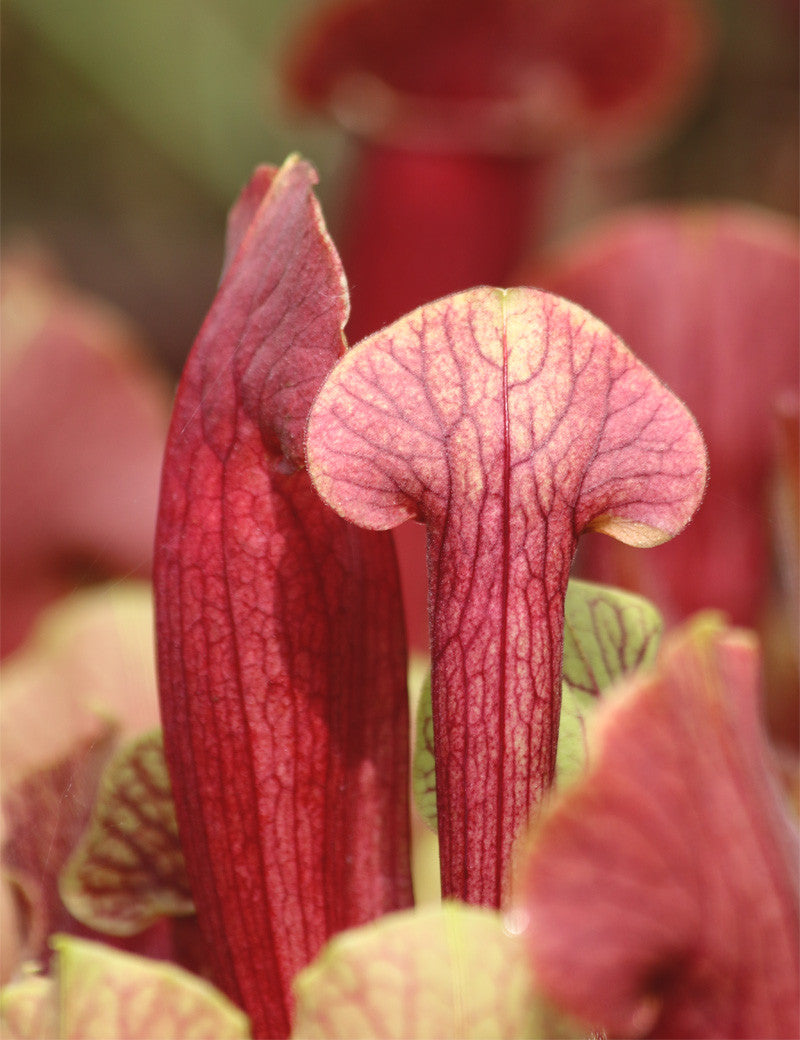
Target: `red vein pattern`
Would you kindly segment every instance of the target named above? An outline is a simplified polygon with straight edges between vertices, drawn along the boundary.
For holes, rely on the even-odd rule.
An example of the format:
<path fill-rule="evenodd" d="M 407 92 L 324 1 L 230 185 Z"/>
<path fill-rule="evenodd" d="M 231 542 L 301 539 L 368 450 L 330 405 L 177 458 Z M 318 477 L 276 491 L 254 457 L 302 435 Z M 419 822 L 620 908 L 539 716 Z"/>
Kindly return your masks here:
<path fill-rule="evenodd" d="M 800 1023 L 799 834 L 770 770 L 759 710 L 759 653 L 751 635 L 707 618 L 691 623 L 665 641 L 656 673 L 634 677 L 595 721 L 588 774 L 542 817 L 532 840 L 521 893 L 528 916 L 527 939 L 542 992 L 568 1011 L 618 1036 L 679 1037 L 797 1037 Z"/>
<path fill-rule="evenodd" d="M 73 916 L 95 929 L 114 935 L 135 935 L 163 916 L 183 916 L 195 913 L 178 836 L 174 804 L 164 757 L 161 731 L 149 731 L 126 743 L 116 754 L 102 776 L 90 822 L 60 878 L 60 895 Z"/>
<path fill-rule="evenodd" d="M 590 525 L 637 545 L 657 544 L 681 530 L 695 509 L 705 486 L 705 455 L 701 434 L 687 411 L 603 324 L 575 305 L 535 290 L 480 288 L 429 304 L 358 345 L 333 369 L 311 411 L 308 439 L 309 472 L 321 496 L 345 517 L 370 528 L 389 528 L 414 515 L 427 524 L 432 653 L 433 706 L 443 895 L 498 906 L 506 895 L 512 841 L 553 778 L 558 723 L 565 589 L 578 535 Z"/>
<path fill-rule="evenodd" d="M 644 361 L 656 368 L 695 413 L 706 437 L 712 474 L 707 500 L 687 536 L 637 561 L 625 548 L 601 542 L 587 546 L 583 566 L 597 580 L 623 583 L 656 600 L 671 621 L 710 606 L 723 610 L 735 623 L 753 627 L 762 625 L 773 569 L 768 503 L 775 448 L 775 406 L 782 394 L 796 390 L 800 345 L 800 247 L 795 219 L 742 206 L 718 205 L 636 208 L 601 223 L 522 278 L 581 303 L 617 330 Z"/>
<path fill-rule="evenodd" d="M 218 1040 L 245 1040 L 250 1034 L 246 1017 L 207 982 L 175 965 L 110 949 L 103 944 L 58 935 L 53 941 L 57 963 L 49 995 L 40 991 L 42 1003 L 50 1002 L 57 1027 L 52 1033 L 26 1034 L 74 1038 L 113 1037 L 117 1040 L 134 1040 L 145 1037 L 188 1037 Z"/>
<path fill-rule="evenodd" d="M 302 466 L 302 439 L 308 407 L 325 375 L 341 352 L 348 304 L 343 275 L 312 191 L 313 171 L 294 157 L 279 172 L 259 170 L 232 212 L 224 278 L 186 367 L 176 403 L 164 467 L 157 540 L 156 587 L 159 669 L 165 741 L 182 843 L 199 918 L 209 940 L 217 982 L 250 1014 L 255 1036 L 288 1036 L 292 979 L 332 933 L 411 903 L 407 794 L 408 730 L 404 632 L 396 564 L 389 536 L 362 532 L 345 523 L 319 501 Z"/>

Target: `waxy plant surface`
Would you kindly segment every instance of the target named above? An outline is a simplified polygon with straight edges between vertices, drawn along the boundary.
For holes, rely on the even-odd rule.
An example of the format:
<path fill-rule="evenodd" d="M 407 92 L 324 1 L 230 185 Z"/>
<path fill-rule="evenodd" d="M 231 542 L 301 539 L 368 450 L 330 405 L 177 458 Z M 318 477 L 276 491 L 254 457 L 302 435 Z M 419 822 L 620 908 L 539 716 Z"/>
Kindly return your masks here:
<path fill-rule="evenodd" d="M 500 905 L 505 889 L 512 842 L 553 779 L 559 714 L 564 597 L 578 534 L 591 526 L 637 546 L 658 544 L 682 529 L 696 507 L 705 486 L 705 458 L 701 435 L 688 412 L 606 327 L 577 306 L 535 290 L 481 288 L 459 294 L 425 306 L 352 349 L 329 376 L 312 410 L 308 438 L 309 469 L 320 495 L 345 517 L 365 526 L 387 529 L 415 515 L 427 524 L 437 782 L 443 893 L 481 904 Z"/>
<path fill-rule="evenodd" d="M 289 983 L 332 933 L 411 903 L 408 852 L 408 718 L 403 620 L 396 565 L 389 537 L 362 532 L 340 520 L 319 500 L 299 463 L 302 459 L 302 433 L 308 405 L 343 346 L 341 331 L 348 309 L 342 274 L 311 191 L 312 173 L 304 163 L 290 159 L 280 172 L 259 169 L 232 213 L 224 281 L 191 354 L 178 396 L 165 462 L 157 540 L 156 575 L 160 680 L 165 741 L 187 869 L 219 984 L 249 1012 L 257 1036 L 289 1032 Z"/>

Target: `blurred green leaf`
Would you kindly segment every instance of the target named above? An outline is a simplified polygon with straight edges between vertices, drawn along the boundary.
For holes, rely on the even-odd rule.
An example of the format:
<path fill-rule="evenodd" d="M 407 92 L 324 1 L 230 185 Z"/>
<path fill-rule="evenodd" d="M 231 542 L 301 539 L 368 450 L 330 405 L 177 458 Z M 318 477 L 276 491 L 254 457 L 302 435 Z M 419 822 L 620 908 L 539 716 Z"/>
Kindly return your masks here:
<path fill-rule="evenodd" d="M 118 0 L 77 0 L 65 5 L 43 0 L 8 0 L 6 7 L 95 88 L 150 141 L 226 204 L 259 161 L 280 161 L 286 152 L 305 147 L 303 134 L 281 123 L 277 79 L 280 51 L 304 5 L 281 0 L 264 3 L 246 0 L 224 5 L 205 0 L 142 0 L 134 5 Z"/>

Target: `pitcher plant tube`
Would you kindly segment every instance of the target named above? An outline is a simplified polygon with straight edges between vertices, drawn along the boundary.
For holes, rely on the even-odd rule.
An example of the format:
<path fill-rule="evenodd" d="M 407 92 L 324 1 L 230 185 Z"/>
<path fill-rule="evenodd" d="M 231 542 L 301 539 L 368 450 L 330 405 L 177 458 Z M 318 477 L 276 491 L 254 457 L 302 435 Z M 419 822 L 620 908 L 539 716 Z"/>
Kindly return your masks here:
<path fill-rule="evenodd" d="M 349 308 L 345 277 L 313 194 L 314 171 L 294 156 L 281 169 L 259 168 L 232 211 L 223 280 L 187 364 L 177 398 L 164 465 L 155 568 L 159 671 L 165 743 L 188 874 L 218 984 L 251 1015 L 255 1035 L 287 1035 L 292 1011 L 291 981 L 335 932 L 410 905 L 408 786 L 409 733 L 402 606 L 390 534 L 381 531 L 414 516 L 427 523 L 437 797 L 444 895 L 493 906 L 504 903 L 512 843 L 553 780 L 560 700 L 564 598 L 576 539 L 590 526 L 641 547 L 661 543 L 685 526 L 702 497 L 706 478 L 705 445 L 690 413 L 608 328 L 576 305 L 534 289 L 476 288 L 428 304 L 346 352 L 342 332 Z"/>
<path fill-rule="evenodd" d="M 287 1035 L 289 1028 L 291 979 L 335 932 L 410 904 L 406 652 L 396 564 L 390 536 L 364 532 L 342 521 L 319 500 L 303 467 L 302 433 L 311 399 L 341 351 L 348 304 L 342 271 L 312 192 L 313 172 L 293 157 L 278 171 L 259 168 L 231 214 L 224 278 L 188 361 L 177 398 L 164 464 L 155 567 L 159 676 L 165 741 L 182 843 L 199 917 L 208 939 L 216 981 L 250 1015 L 256 1036 Z"/>
<path fill-rule="evenodd" d="M 580 532 L 593 527 L 639 547 L 659 544 L 679 531 L 693 514 L 706 484 L 702 436 L 686 410 L 603 324 L 575 305 L 535 290 L 478 288 L 429 304 L 358 345 L 333 369 L 312 409 L 308 435 L 309 469 L 320 495 L 347 519 L 380 530 L 416 516 L 427 524 L 432 665 L 432 690 L 443 895 L 496 907 L 503 901 L 512 842 L 553 779 L 560 704 L 564 601 L 570 567 Z"/>

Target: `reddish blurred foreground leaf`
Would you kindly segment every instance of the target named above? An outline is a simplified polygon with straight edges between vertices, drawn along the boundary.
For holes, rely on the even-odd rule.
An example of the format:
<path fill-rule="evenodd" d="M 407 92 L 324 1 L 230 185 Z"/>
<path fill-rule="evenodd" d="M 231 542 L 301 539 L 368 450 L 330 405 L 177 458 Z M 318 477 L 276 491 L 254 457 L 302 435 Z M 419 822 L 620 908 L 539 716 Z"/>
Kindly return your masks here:
<path fill-rule="evenodd" d="M 278 171 L 260 168 L 232 210 L 223 281 L 189 358 L 178 393 L 163 470 L 155 568 L 159 669 L 165 748 L 190 883 L 218 983 L 250 1014 L 256 1036 L 288 1035 L 292 979 L 334 932 L 409 904 L 408 725 L 404 631 L 396 565 L 390 536 L 366 534 L 345 523 L 319 501 L 303 468 L 303 438 L 309 405 L 331 366 L 344 350 L 342 330 L 349 309 L 344 277 L 313 193 L 314 172 L 294 156 Z"/>
<path fill-rule="evenodd" d="M 3 618 L 0 652 L 5 655 L 21 643 L 40 609 L 79 584 L 99 577 L 148 573 L 150 567 L 160 467 L 170 402 L 168 382 L 148 361 L 146 349 L 124 317 L 103 302 L 81 294 L 39 260 L 21 254 L 4 255 L 0 331 L 3 344 L 0 395 L 0 494 L 4 503 L 0 523 L 0 600 Z"/>
<path fill-rule="evenodd" d="M 798 833 L 770 771 L 758 713 L 758 651 L 749 633 L 724 627 L 714 616 L 702 616 L 666 640 L 655 673 L 637 676 L 597 715 L 588 774 L 546 813 L 534 831 L 530 858 L 522 872 L 528 940 L 536 976 L 545 993 L 566 1010 L 615 1034 L 658 1037 L 797 1037 L 800 1024 Z"/>
<path fill-rule="evenodd" d="M 207 982 L 171 964 L 116 951 L 105 945 L 58 935 L 51 940 L 55 953 L 50 977 L 33 976 L 8 985 L 0 994 L 0 1029 L 5 1040 L 147 1040 L 247 1040 L 250 1034 L 246 1017 Z"/>
<path fill-rule="evenodd" d="M 681 531 L 703 495 L 706 473 L 703 440 L 690 413 L 601 322 L 570 302 L 533 290 L 480 287 L 430 303 L 358 344 L 336 365 L 313 405 L 308 430 L 309 471 L 320 495 L 344 517 L 371 529 L 387 529 L 413 516 L 427 523 L 436 775 L 443 895 L 498 907 L 506 894 L 512 842 L 554 779 L 560 699 L 564 601 L 570 567 L 580 533 L 593 527 L 636 546 L 657 545 Z"/>
<path fill-rule="evenodd" d="M 12 785 L 5 786 L 2 795 L 2 812 L 6 831 L 0 853 L 0 866 L 13 887 L 17 898 L 20 939 L 19 958 L 45 959 L 47 955 L 47 938 L 55 931 L 71 930 L 75 923 L 62 903 L 58 889 L 58 876 L 88 822 L 102 769 L 112 752 L 116 734 L 112 724 L 98 720 L 96 735 L 77 739 L 61 757 L 30 773 Z"/>

